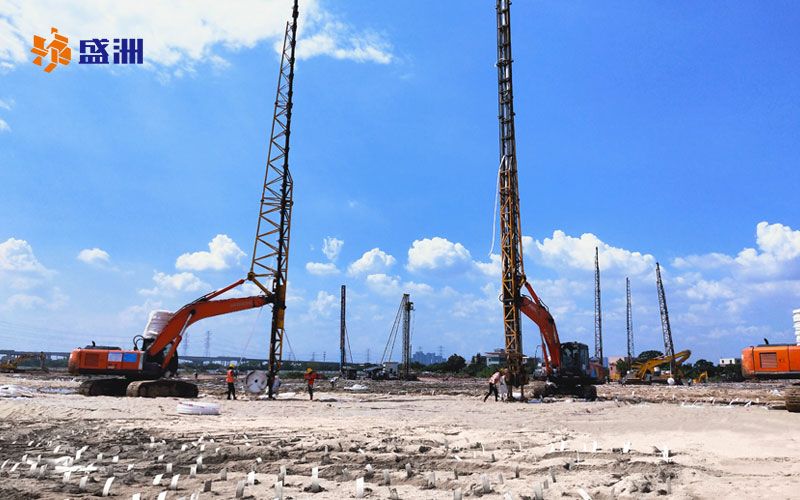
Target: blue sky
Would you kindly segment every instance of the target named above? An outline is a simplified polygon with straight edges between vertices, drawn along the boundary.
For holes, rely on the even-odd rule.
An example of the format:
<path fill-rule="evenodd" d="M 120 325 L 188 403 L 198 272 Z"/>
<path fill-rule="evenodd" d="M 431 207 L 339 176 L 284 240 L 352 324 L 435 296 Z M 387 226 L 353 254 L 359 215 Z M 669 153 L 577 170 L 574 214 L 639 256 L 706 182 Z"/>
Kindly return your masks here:
<path fill-rule="evenodd" d="M 518 166 L 527 276 L 554 314 L 562 339 L 593 343 L 594 246 L 600 246 L 605 354 L 625 354 L 625 276 L 631 276 L 636 351 L 663 348 L 654 274 L 655 261 L 662 265 L 676 348 L 693 350 L 692 360 L 732 356 L 766 336 L 773 342 L 794 342 L 790 310 L 800 307 L 800 225 L 796 197 L 800 151 L 800 42 L 796 37 L 800 8 L 792 2 L 602 2 L 516 1 L 512 13 Z M 128 347 L 153 308 L 175 309 L 199 296 L 243 277 L 249 268 L 278 71 L 278 50 L 291 2 L 251 0 L 230 6 L 198 1 L 192 11 L 164 2 L 82 2 L 80 8 L 61 2 L 0 1 L 0 342 L 8 348 L 67 350 L 94 340 Z M 494 2 L 338 2 L 301 0 L 291 157 L 295 189 L 286 322 L 292 352 L 299 358 L 338 356 L 339 285 L 348 285 L 348 325 L 355 361 L 379 359 L 403 292 L 416 304 L 413 346 L 469 355 L 503 345 L 497 256 L 489 257 L 498 160 Z M 204 354 L 204 331 L 212 331 L 212 354 L 266 356 L 270 312 L 264 309 L 206 320 L 189 329 L 188 353 Z M 77 65 L 79 39 L 96 37 L 142 37 L 145 65 Z M 32 35 L 48 36 L 51 25 L 70 38 L 74 61 L 47 74 L 31 63 Z M 523 326 L 525 351 L 533 355 L 539 340 L 534 324 Z"/>

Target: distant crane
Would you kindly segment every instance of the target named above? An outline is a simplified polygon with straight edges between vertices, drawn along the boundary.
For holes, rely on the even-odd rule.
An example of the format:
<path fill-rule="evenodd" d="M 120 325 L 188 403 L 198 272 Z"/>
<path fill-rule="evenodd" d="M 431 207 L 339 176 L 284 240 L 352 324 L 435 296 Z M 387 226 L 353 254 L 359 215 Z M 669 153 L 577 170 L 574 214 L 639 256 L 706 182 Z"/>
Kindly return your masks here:
<path fill-rule="evenodd" d="M 659 262 L 657 264 L 656 270 L 657 278 L 657 286 L 662 328 L 664 347 L 664 356 L 669 358 L 670 373 L 672 377 L 676 377 L 677 373 L 675 369 L 675 354 L 672 337 L 666 300 L 661 275 Z"/>
<path fill-rule="evenodd" d="M 345 348 L 346 340 L 346 326 L 345 322 L 346 312 L 346 286 L 342 284 L 341 289 L 340 323 L 340 368 L 339 372 L 341 377 L 342 375 L 343 377 L 346 363 L 346 352 Z"/>
<path fill-rule="evenodd" d="M 632 360 L 635 355 L 634 343 L 631 302 L 630 279 L 626 276 L 626 288 L 627 310 L 627 357 L 629 368 L 632 364 Z"/>
<path fill-rule="evenodd" d="M 602 325 L 601 300 L 600 280 L 599 261 L 599 252 L 598 247 L 595 247 L 595 258 L 595 353 L 594 355 L 600 365 L 604 365 L 603 358 Z"/>
<path fill-rule="evenodd" d="M 289 146 L 292 111 L 293 84 L 298 10 L 298 1 L 294 0 L 292 19 L 286 26 L 268 153 L 268 157 L 251 267 L 247 278 L 269 295 L 274 297 L 272 313 L 268 367 L 268 391 L 271 398 L 274 377 L 281 369 L 283 341 L 285 335 L 284 324 L 289 243 L 291 222 L 293 183 L 289 167 Z M 263 284 L 262 280 L 272 280 Z"/>
<path fill-rule="evenodd" d="M 414 308 L 414 304 L 410 300 L 410 294 L 403 294 L 402 299 L 386 344 L 380 363 L 391 362 L 394 348 L 398 334 L 401 334 L 402 352 L 403 377 L 408 378 L 410 375 L 410 360 L 411 356 L 410 331 L 410 316 L 411 312 Z"/>

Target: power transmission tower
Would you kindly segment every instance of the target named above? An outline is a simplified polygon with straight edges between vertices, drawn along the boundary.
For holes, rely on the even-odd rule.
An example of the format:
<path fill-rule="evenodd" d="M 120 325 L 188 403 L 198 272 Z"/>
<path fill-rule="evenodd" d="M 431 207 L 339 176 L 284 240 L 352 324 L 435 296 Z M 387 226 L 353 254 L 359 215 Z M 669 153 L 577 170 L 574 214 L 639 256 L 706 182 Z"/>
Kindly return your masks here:
<path fill-rule="evenodd" d="M 204 348 L 205 357 L 210 357 L 211 332 L 207 331 L 205 335 L 205 350 Z"/>
<path fill-rule="evenodd" d="M 316 361 L 316 352 L 312 352 L 312 354 L 311 361 L 314 362 Z"/>
<path fill-rule="evenodd" d="M 188 356 L 189 336 L 189 332 L 185 330 L 183 337 L 182 344 L 183 342 L 183 354 L 184 356 Z"/>
<path fill-rule="evenodd" d="M 346 328 L 345 324 L 346 312 L 346 285 L 341 285 L 341 301 L 340 324 L 340 377 L 344 375 L 344 371 L 346 363 L 346 351 L 345 347 L 346 339 Z"/>
<path fill-rule="evenodd" d="M 664 355 L 669 357 L 670 374 L 674 379 L 677 375 L 675 369 L 675 363 L 674 361 L 675 355 L 671 331 L 666 300 L 661 275 L 659 262 L 656 269 L 657 277 L 657 287 L 661 318 L 664 347 Z"/>
<path fill-rule="evenodd" d="M 326 360 L 326 351 L 323 351 L 323 362 L 327 361 Z"/>
<path fill-rule="evenodd" d="M 633 332 L 632 313 L 631 301 L 630 282 L 629 278 L 626 276 L 626 288 L 627 310 L 627 348 L 628 362 L 629 368 L 632 364 L 632 360 L 635 355 Z"/>
<path fill-rule="evenodd" d="M 599 256 L 598 247 L 596 247 L 595 258 L 595 356 L 602 367 L 604 366 L 603 355 L 602 330 L 601 296 L 600 285 Z"/>
<path fill-rule="evenodd" d="M 438 353 L 439 357 L 443 359 L 443 346 L 439 345 L 441 346 L 438 346 Z"/>
<path fill-rule="evenodd" d="M 369 347 L 366 351 L 366 363 L 369 364 L 370 362 L 370 351 Z"/>

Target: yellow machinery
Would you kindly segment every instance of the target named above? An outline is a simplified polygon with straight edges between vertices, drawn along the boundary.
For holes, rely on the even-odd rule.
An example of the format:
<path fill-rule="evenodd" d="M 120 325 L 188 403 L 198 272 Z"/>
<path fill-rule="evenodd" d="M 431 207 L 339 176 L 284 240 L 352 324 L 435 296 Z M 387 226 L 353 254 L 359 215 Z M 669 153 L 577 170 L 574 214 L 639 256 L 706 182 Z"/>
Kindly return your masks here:
<path fill-rule="evenodd" d="M 634 363 L 632 367 L 632 373 L 621 379 L 621 383 L 647 384 L 654 383 L 666 383 L 670 377 L 679 382 L 683 377 L 683 373 L 678 366 L 689 358 L 691 354 L 691 350 L 685 350 L 677 353 L 672 356 L 661 356 L 639 363 Z M 656 368 L 665 364 L 670 364 L 675 366 L 675 373 L 665 372 L 658 374 L 656 372 Z"/>
<path fill-rule="evenodd" d="M 40 354 L 28 353 L 22 354 L 12 359 L 0 363 L 0 370 L 7 372 L 15 372 L 19 371 L 18 367 L 21 362 L 26 359 L 40 358 L 41 362 L 41 369 L 46 372 L 45 361 L 45 356 L 43 352 L 39 353 Z"/>
<path fill-rule="evenodd" d="M 693 379 L 692 380 L 693 383 L 708 383 L 708 372 L 704 371 L 697 377 Z"/>

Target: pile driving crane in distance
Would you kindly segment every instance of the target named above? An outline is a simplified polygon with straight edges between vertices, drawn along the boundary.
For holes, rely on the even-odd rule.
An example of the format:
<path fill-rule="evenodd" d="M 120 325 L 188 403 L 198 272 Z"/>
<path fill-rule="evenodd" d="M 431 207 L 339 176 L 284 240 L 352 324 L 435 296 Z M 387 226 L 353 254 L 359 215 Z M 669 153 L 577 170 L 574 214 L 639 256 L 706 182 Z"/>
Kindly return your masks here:
<path fill-rule="evenodd" d="M 502 276 L 502 295 L 505 348 L 509 387 L 520 387 L 524 399 L 524 386 L 529 382 L 529 375 L 523 366 L 523 350 L 520 312 L 524 314 L 536 323 L 541 333 L 544 368 L 537 376 L 538 382 L 534 384 L 534 396 L 555 393 L 574 394 L 592 399 L 596 398 L 596 388 L 591 384 L 602 383 L 604 376 L 590 366 L 588 345 L 576 342 L 560 343 L 554 319 L 547 308 L 527 281 L 524 270 L 522 249 L 515 137 L 510 20 L 510 0 L 497 0 L 496 6 L 497 20 L 497 49 L 498 107 L 500 156 L 498 177 L 499 191 Z M 523 294 L 523 287 L 529 294 Z"/>
<path fill-rule="evenodd" d="M 600 277 L 599 264 L 599 250 L 597 246 L 595 249 L 595 347 L 594 362 L 604 367 L 604 362 L 602 334 L 602 322 L 601 299 Z"/>
<path fill-rule="evenodd" d="M 656 268 L 658 298 L 659 302 L 664 346 L 664 355 L 641 362 L 634 363 L 631 368 L 632 373 L 621 379 L 622 383 L 648 384 L 653 383 L 668 383 L 670 378 L 677 384 L 682 384 L 683 374 L 679 366 L 690 357 L 692 351 L 686 350 L 676 353 L 674 349 L 667 305 L 659 263 L 657 263 Z M 662 365 L 669 365 L 669 373 L 656 373 L 656 368 Z"/>
<path fill-rule="evenodd" d="M 271 376 L 280 369 L 286 289 L 286 279 L 292 199 L 292 183 L 288 168 L 288 161 L 295 40 L 298 10 L 297 0 L 294 1 L 292 21 L 287 24 L 265 179 L 253 258 L 248 278 L 260 288 L 263 294 L 244 298 L 218 299 L 220 295 L 243 284 L 246 280 L 242 279 L 226 287 L 209 293 L 184 306 L 176 312 L 153 311 L 143 334 L 133 338 L 133 349 L 125 350 L 118 347 L 92 345 L 72 351 L 68 364 L 69 373 L 87 375 L 111 375 L 117 378 L 88 380 L 81 385 L 81 393 L 88 396 L 109 395 L 197 397 L 197 386 L 188 382 L 172 379 L 178 368 L 177 349 L 188 327 L 199 319 L 260 307 L 273 304 L 269 364 Z M 267 277 L 272 279 L 271 286 L 266 286 L 263 282 Z"/>

